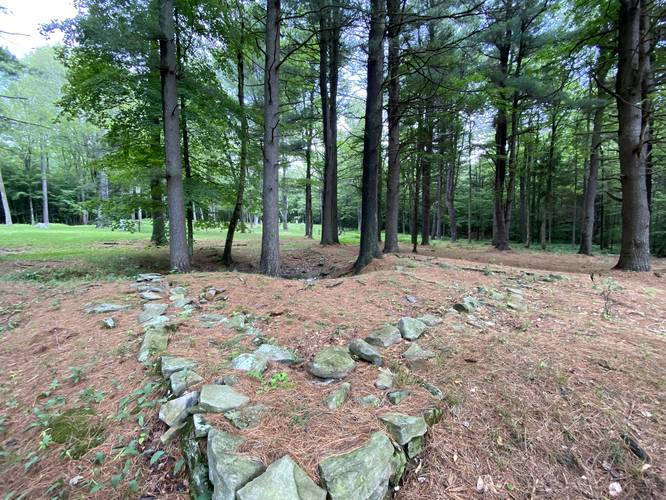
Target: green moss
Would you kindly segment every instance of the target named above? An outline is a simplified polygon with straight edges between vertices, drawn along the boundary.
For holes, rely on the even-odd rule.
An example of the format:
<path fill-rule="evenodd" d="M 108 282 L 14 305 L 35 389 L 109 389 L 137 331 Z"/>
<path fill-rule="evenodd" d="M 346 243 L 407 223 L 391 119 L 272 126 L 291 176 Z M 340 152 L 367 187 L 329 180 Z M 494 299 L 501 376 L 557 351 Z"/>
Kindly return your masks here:
<path fill-rule="evenodd" d="M 51 436 L 54 442 L 65 445 L 67 449 L 67 456 L 73 459 L 78 459 L 90 450 L 104 442 L 106 438 L 106 428 L 95 419 L 96 413 L 92 408 L 72 408 L 58 415 L 49 418 L 48 424 L 50 429 Z"/>

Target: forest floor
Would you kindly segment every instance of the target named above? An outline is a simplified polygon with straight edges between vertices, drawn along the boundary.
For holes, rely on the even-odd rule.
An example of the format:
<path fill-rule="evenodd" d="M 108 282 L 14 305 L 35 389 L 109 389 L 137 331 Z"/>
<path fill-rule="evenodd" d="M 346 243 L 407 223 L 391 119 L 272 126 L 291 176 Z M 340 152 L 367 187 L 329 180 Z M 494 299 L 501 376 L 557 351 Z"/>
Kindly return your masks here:
<path fill-rule="evenodd" d="M 167 276 L 171 286 L 184 286 L 194 298 L 211 286 L 224 291 L 221 300 L 200 304 L 194 317 L 177 317 L 168 352 L 197 359 L 197 371 L 208 381 L 233 372 L 228 363 L 235 355 L 254 349 L 250 337 L 222 327 L 205 328 L 198 315 L 246 313 L 269 341 L 292 348 L 307 362 L 325 345 L 343 345 L 403 316 L 438 315 L 445 321 L 429 329 L 417 342 L 438 356 L 414 365 L 403 360 L 404 343 L 383 350 L 384 364 L 394 372 L 397 386 L 412 391 L 408 399 L 394 407 L 374 385 L 378 368 L 360 361 L 346 380 L 352 387 L 350 400 L 336 412 L 323 407 L 322 399 L 334 386 L 317 384 L 301 364 L 290 367 L 271 365 L 262 377 L 240 376 L 236 389 L 272 409 L 256 428 L 236 431 L 248 438 L 241 451 L 269 462 L 289 452 L 315 480 L 320 458 L 361 445 L 380 425 L 376 417 L 388 411 L 414 412 L 437 403 L 446 409 L 444 419 L 429 431 L 425 450 L 411 466 L 396 497 L 402 499 L 469 498 L 483 491 L 487 498 L 604 498 L 621 489 L 618 498 L 664 498 L 666 487 L 666 261 L 654 259 L 654 272 L 639 274 L 611 271 L 615 256 L 582 257 L 574 254 L 519 249 L 501 254 L 480 244 L 438 242 L 414 255 L 408 251 L 376 261 L 359 277 L 347 274 L 358 250 L 353 245 L 322 247 L 297 235 L 284 235 L 282 252 L 286 278 L 269 278 L 255 274 L 217 270 L 223 239 L 200 237 L 196 251 L 197 273 Z M 97 497 L 187 498 L 187 484 L 177 443 L 161 446 L 159 438 L 165 428 L 155 415 L 166 390 L 156 372 L 135 361 L 142 334 L 136 318 L 141 305 L 128 277 L 139 271 L 168 271 L 166 252 L 146 248 L 145 239 L 106 235 L 85 241 L 85 250 L 62 238 L 45 246 L 33 238 L 0 241 L 0 492 L 4 498 Z M 257 269 L 259 238 L 257 234 L 241 237 L 236 252 L 239 272 Z M 119 325 L 113 329 L 102 328 L 101 317 L 86 313 L 86 305 L 104 302 L 127 304 L 129 309 L 112 315 Z M 450 308 L 467 296 L 480 304 L 472 314 L 454 312 Z M 439 402 L 418 384 L 424 380 L 442 389 L 445 399 Z M 357 398 L 371 393 L 381 398 L 380 407 L 362 406 Z M 230 424 L 221 418 L 213 424 L 230 429 Z"/>

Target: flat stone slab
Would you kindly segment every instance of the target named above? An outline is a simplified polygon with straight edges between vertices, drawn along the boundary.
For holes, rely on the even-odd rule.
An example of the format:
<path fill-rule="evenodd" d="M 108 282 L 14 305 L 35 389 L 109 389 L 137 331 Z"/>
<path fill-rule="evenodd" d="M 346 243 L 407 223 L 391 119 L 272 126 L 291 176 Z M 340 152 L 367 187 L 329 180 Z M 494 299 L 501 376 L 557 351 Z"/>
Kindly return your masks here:
<path fill-rule="evenodd" d="M 195 437 L 199 438 L 207 436 L 211 428 L 211 426 L 206 419 L 204 415 L 200 414 L 195 414 L 191 417 L 193 417 L 193 421 L 194 433 Z"/>
<path fill-rule="evenodd" d="M 177 356 L 167 355 L 163 355 L 160 360 L 161 362 L 161 370 L 162 376 L 166 379 L 170 378 L 173 373 L 186 369 L 194 369 L 197 364 L 193 359 Z"/>
<path fill-rule="evenodd" d="M 435 353 L 429 350 L 424 349 L 414 342 L 402 355 L 405 359 L 412 360 L 420 360 L 433 358 L 437 355 Z"/>
<path fill-rule="evenodd" d="M 327 395 L 324 399 L 324 403 L 330 410 L 335 410 L 341 406 L 347 399 L 350 393 L 351 389 L 351 384 L 347 383 L 342 383 L 338 388 Z"/>
<path fill-rule="evenodd" d="M 235 500 L 237 491 L 250 481 L 261 474 L 265 468 L 262 462 L 256 459 L 239 456 L 232 453 L 240 444 L 234 447 L 227 437 L 219 434 L 212 429 L 208 435 L 208 441 L 207 454 L 209 470 L 209 477 L 213 486 L 213 500 Z"/>
<path fill-rule="evenodd" d="M 477 300 L 472 297 L 467 296 L 463 298 L 461 302 L 457 303 L 453 306 L 453 309 L 459 312 L 464 313 L 473 313 L 477 308 L 479 304 Z"/>
<path fill-rule="evenodd" d="M 163 298 L 162 295 L 154 292 L 146 291 L 148 292 L 143 292 L 139 294 L 140 298 L 144 300 L 151 301 L 161 300 Z"/>
<path fill-rule="evenodd" d="M 369 336 L 365 338 L 366 342 L 377 347 L 383 347 L 385 348 L 400 342 L 402 337 L 398 328 L 391 325 L 387 325 L 372 332 Z"/>
<path fill-rule="evenodd" d="M 420 321 L 429 327 L 435 326 L 439 324 L 443 321 L 441 317 L 430 314 L 426 314 L 415 318 L 419 321 Z"/>
<path fill-rule="evenodd" d="M 312 363 L 309 365 L 308 370 L 313 376 L 320 378 L 331 378 L 340 379 L 345 377 L 354 370 L 355 363 L 346 347 L 329 347 L 323 349 L 317 353 Z"/>
<path fill-rule="evenodd" d="M 114 318 L 110 317 L 106 317 L 108 318 L 104 318 L 101 322 L 102 326 L 107 329 L 111 329 L 116 328 L 117 324 Z"/>
<path fill-rule="evenodd" d="M 255 353 L 242 353 L 232 360 L 231 365 L 236 370 L 261 374 L 267 369 L 267 358 L 261 354 Z"/>
<path fill-rule="evenodd" d="M 170 379 L 171 391 L 175 396 L 179 396 L 191 387 L 200 383 L 204 380 L 199 374 L 192 370 L 187 368 L 176 372 L 171 375 Z"/>
<path fill-rule="evenodd" d="M 160 407 L 159 414 L 159 419 L 169 426 L 171 427 L 183 422 L 187 417 L 189 413 L 188 409 L 193 406 L 196 405 L 199 399 L 199 392 L 191 392 L 180 397 L 169 401 L 165 403 Z"/>
<path fill-rule="evenodd" d="M 328 457 L 321 461 L 318 467 L 321 480 L 331 500 L 382 500 L 388 495 L 389 482 L 395 471 L 397 465 L 394 457 L 395 449 L 389 438 L 383 432 L 375 432 L 366 444 L 349 452 Z"/>
<path fill-rule="evenodd" d="M 156 273 L 141 273 L 143 274 L 138 274 L 136 278 L 136 282 L 151 282 L 160 281 L 161 279 L 161 275 Z"/>
<path fill-rule="evenodd" d="M 424 332 L 427 328 L 426 324 L 416 319 L 408 317 L 404 317 L 399 320 L 398 324 L 398 328 L 403 338 L 412 341 L 418 339 Z"/>
<path fill-rule="evenodd" d="M 150 357 L 163 352 L 167 349 L 168 343 L 168 335 L 164 329 L 149 329 L 145 332 L 143 341 L 136 359 L 141 363 L 145 363 Z"/>
<path fill-rule="evenodd" d="M 375 388 L 382 390 L 389 389 L 393 387 L 393 378 L 394 378 L 393 374 L 390 370 L 386 369 L 380 369 L 378 377 L 375 383 Z"/>
<path fill-rule="evenodd" d="M 209 328 L 226 323 L 229 319 L 227 316 L 219 314 L 204 314 L 199 316 L 199 320 L 204 328 Z"/>
<path fill-rule="evenodd" d="M 262 404 L 257 404 L 255 405 L 246 405 L 239 408 L 224 412 L 224 416 L 237 428 L 240 429 L 253 428 L 260 424 L 261 420 L 268 412 L 270 408 Z"/>
<path fill-rule="evenodd" d="M 129 309 L 130 307 L 129 305 L 125 305 L 112 303 L 103 303 L 96 305 L 87 307 L 86 312 L 90 314 L 105 314 L 122 311 Z"/>
<path fill-rule="evenodd" d="M 238 500 L 326 500 L 326 491 L 319 487 L 298 465 L 290 456 L 286 455 L 269 466 L 265 472 L 241 488 L 237 493 Z"/>
<path fill-rule="evenodd" d="M 349 351 L 354 355 L 361 359 L 369 362 L 378 366 L 382 365 L 382 357 L 380 353 L 367 342 L 361 339 L 353 339 L 349 346 Z"/>
<path fill-rule="evenodd" d="M 396 413 L 381 415 L 380 420 L 386 425 L 387 429 L 391 435 L 399 444 L 404 445 L 408 443 L 414 438 L 424 435 L 427 431 L 427 425 L 423 416 L 412 416 Z"/>
<path fill-rule="evenodd" d="M 204 412 L 220 413 L 235 409 L 245 404 L 249 401 L 248 397 L 236 391 L 229 386 L 223 385 L 204 385 L 201 390 L 199 401 L 199 408 Z"/>
<path fill-rule="evenodd" d="M 290 349 L 275 345 L 269 344 L 263 344 L 254 352 L 261 354 L 271 361 L 286 364 L 294 364 L 299 362 L 300 360 L 294 351 Z"/>
<path fill-rule="evenodd" d="M 359 398 L 358 400 L 362 405 L 366 406 L 379 407 L 381 404 L 381 400 L 378 396 L 374 395 L 367 395 Z"/>
<path fill-rule="evenodd" d="M 143 305 L 143 309 L 138 318 L 139 323 L 145 323 L 150 321 L 164 314 L 168 308 L 168 304 L 156 303 L 147 303 Z"/>

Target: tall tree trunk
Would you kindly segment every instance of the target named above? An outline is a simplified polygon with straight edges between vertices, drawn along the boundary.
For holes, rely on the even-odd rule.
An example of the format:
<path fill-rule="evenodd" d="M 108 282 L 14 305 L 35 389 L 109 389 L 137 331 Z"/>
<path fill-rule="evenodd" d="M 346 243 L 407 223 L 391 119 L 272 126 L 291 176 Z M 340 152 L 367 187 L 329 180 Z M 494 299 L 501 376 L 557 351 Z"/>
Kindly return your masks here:
<path fill-rule="evenodd" d="M 430 239 L 429 235 L 430 227 L 431 201 L 430 191 L 431 183 L 431 165 L 433 154 L 433 128 L 430 114 L 426 109 L 425 118 L 425 131 L 424 156 L 422 163 L 422 215 L 421 238 L 421 245 L 426 246 L 430 244 Z"/>
<path fill-rule="evenodd" d="M 313 225 L 312 202 L 312 153 L 313 129 L 311 125 L 308 125 L 307 134 L 307 139 L 305 155 L 306 165 L 305 205 L 305 236 L 309 239 L 313 239 Z M 311 94 L 311 100 L 312 98 L 312 92 Z"/>
<path fill-rule="evenodd" d="M 177 88 L 175 31 L 174 20 L 174 5 L 173 0 L 159 0 L 160 50 L 160 67 L 162 90 L 162 103 L 164 134 L 164 148 L 166 165 L 167 185 L 167 195 L 169 218 L 170 268 L 180 272 L 186 272 L 190 270 L 190 259 L 185 224 L 185 205 L 180 148 L 179 108 Z"/>
<path fill-rule="evenodd" d="M 362 206 L 361 237 L 359 254 L 354 266 L 354 271 L 358 273 L 375 257 L 379 256 L 377 242 L 377 176 L 379 155 L 378 150 L 381 146 L 382 110 L 381 88 L 383 77 L 383 38 L 385 26 L 383 0 L 371 0 L 371 20 L 368 44 L 367 85 L 364 133 L 362 190 Z"/>
<path fill-rule="evenodd" d="M 267 0 L 267 11 L 265 41 L 264 98 L 264 141 L 262 197 L 263 205 L 262 240 L 260 267 L 262 273 L 268 275 L 275 276 L 279 274 L 280 268 L 278 218 L 279 136 L 279 82 L 281 0 Z"/>
<path fill-rule="evenodd" d="M 468 243 L 471 243 L 472 239 L 472 171 L 472 125 L 470 119 L 470 128 L 468 136 L 468 201 L 467 206 L 468 216 L 467 225 L 468 239 Z"/>
<path fill-rule="evenodd" d="M 47 163 L 46 154 L 44 150 L 44 146 L 43 141 L 40 147 L 40 164 L 41 176 L 42 198 L 42 223 L 46 226 L 50 225 L 49 224 L 48 191 L 47 178 Z"/>
<path fill-rule="evenodd" d="M 458 237 L 457 234 L 457 224 L 454 200 L 455 192 L 455 187 L 457 175 L 457 161 L 454 159 L 449 165 L 447 170 L 446 187 L 446 203 L 449 220 L 451 241 L 456 242 Z M 457 147 L 457 139 L 455 143 Z"/>
<path fill-rule="evenodd" d="M 592 255 L 595 215 L 595 201 L 597 197 L 598 177 L 602 139 L 602 132 L 605 107 L 605 102 L 598 105 L 594 111 L 588 168 L 584 192 L 581 233 L 581 238 L 579 254 Z M 597 99 L 603 99 L 605 92 L 602 86 L 609 68 L 609 59 L 602 50 L 596 72 L 597 90 L 596 95 Z"/>
<path fill-rule="evenodd" d="M 549 143 L 546 179 L 546 183 L 542 208 L 542 225 L 540 234 L 541 238 L 541 248 L 545 250 L 547 245 L 550 241 L 550 237 L 547 231 L 549 227 L 552 234 L 553 193 L 553 177 L 555 165 L 555 153 L 557 133 L 558 124 L 557 115 L 557 109 L 554 109 L 551 122 L 550 143 Z"/>
<path fill-rule="evenodd" d="M 415 160 L 415 172 L 413 196 L 412 218 L 411 231 L 411 236 L 412 252 L 417 253 L 418 240 L 419 214 L 419 203 L 422 173 L 422 164 L 423 160 L 421 154 L 422 146 L 419 138 L 417 141 L 417 154 Z"/>
<path fill-rule="evenodd" d="M 319 80 L 322 109 L 324 140 L 325 151 L 324 158 L 322 222 L 321 245 L 338 244 L 337 195 L 337 92 L 339 67 L 340 21 L 340 6 L 326 4 L 320 8 L 320 33 L 319 37 L 320 53 L 320 69 Z"/>
<path fill-rule="evenodd" d="M 12 225 L 12 219 L 9 205 L 5 187 L 2 175 L 1 167 L 0 169 L 0 196 L 2 203 L 3 211 L 6 225 Z"/>
<path fill-rule="evenodd" d="M 34 208 L 32 194 L 32 181 L 31 177 L 32 165 L 32 149 L 29 145 L 26 156 L 24 160 L 24 168 L 27 175 L 28 182 L 27 193 L 28 203 L 29 207 L 30 223 L 31 225 L 35 225 L 35 221 Z"/>
<path fill-rule="evenodd" d="M 400 113 L 399 71 L 400 65 L 400 41 L 399 37 L 401 20 L 400 0 L 387 0 L 387 7 L 389 23 L 388 32 L 388 159 L 385 230 L 385 236 L 384 253 L 395 253 L 399 251 L 398 236 L 398 223 L 400 203 Z"/>
<path fill-rule="evenodd" d="M 248 134 L 248 122 L 245 104 L 245 94 L 244 90 L 245 86 L 244 59 L 243 51 L 244 27 L 243 13 L 239 12 L 241 19 L 240 32 L 240 39 L 237 54 L 237 97 L 239 106 L 240 122 L 240 144 L 239 167 L 238 175 L 236 183 L 236 197 L 233 211 L 230 220 L 226 236 L 225 245 L 222 258 L 222 265 L 229 266 L 233 263 L 232 252 L 233 240 L 242 212 L 247 165 Z"/>
<path fill-rule="evenodd" d="M 158 160 L 152 168 L 150 180 L 150 191 L 152 227 L 151 242 L 156 246 L 166 245 L 165 226 L 163 200 L 163 171 L 161 163 Z M 154 133 L 152 140 L 152 149 L 156 157 L 160 152 L 161 147 L 159 127 L 159 119 L 156 119 Z"/>
<path fill-rule="evenodd" d="M 283 230 L 288 232 L 288 204 L 287 181 L 287 166 L 285 165 L 283 166 L 282 187 L 281 191 L 282 193 L 283 219 Z"/>
<path fill-rule="evenodd" d="M 181 96 L 182 123 L 183 151 L 183 160 L 185 172 L 185 177 L 188 183 L 191 183 L 192 175 L 189 148 L 189 130 L 187 125 L 186 112 L 186 105 L 185 98 Z M 190 259 L 192 258 L 194 246 L 193 227 L 193 222 L 194 218 L 193 211 L 193 203 L 189 203 L 185 200 L 186 212 L 187 240 Z"/>
<path fill-rule="evenodd" d="M 647 198 L 646 179 L 646 164 L 647 148 L 645 139 L 649 137 L 648 122 L 643 116 L 642 98 L 646 67 L 649 63 L 649 56 L 643 49 L 644 42 L 641 38 L 646 35 L 646 26 L 643 20 L 646 16 L 647 2 L 643 0 L 620 0 L 618 31 L 618 68 L 616 80 L 616 90 L 619 126 L 618 139 L 622 194 L 622 235 L 620 255 L 616 268 L 635 271 L 647 271 L 651 268 L 649 238 L 650 216 Z"/>

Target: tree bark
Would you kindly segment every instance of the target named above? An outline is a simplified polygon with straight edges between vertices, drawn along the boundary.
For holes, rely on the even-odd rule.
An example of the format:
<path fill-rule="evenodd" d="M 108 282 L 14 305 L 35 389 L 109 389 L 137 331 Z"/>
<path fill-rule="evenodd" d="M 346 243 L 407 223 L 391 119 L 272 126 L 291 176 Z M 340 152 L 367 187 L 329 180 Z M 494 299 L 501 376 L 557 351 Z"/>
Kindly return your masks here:
<path fill-rule="evenodd" d="M 581 233 L 581 240 L 578 254 L 592 255 L 595 215 L 595 201 L 597 196 L 598 178 L 602 140 L 602 131 L 606 102 L 598 104 L 594 111 L 589 160 L 584 193 Z M 597 83 L 596 98 L 604 99 L 605 92 L 602 86 L 609 68 L 609 61 L 602 50 L 600 54 L 600 60 L 597 66 L 595 79 Z"/>
<path fill-rule="evenodd" d="M 428 246 L 430 243 L 430 225 L 431 203 L 430 189 L 431 185 L 431 165 L 433 154 L 433 128 L 430 114 L 426 109 L 425 118 L 425 136 L 422 166 L 422 215 L 421 238 L 421 246 Z"/>
<path fill-rule="evenodd" d="M 229 266 L 233 263 L 232 252 L 233 240 L 242 212 L 247 165 L 248 127 L 248 122 L 245 104 L 245 77 L 243 47 L 244 33 L 244 28 L 243 13 L 240 11 L 241 20 L 240 31 L 241 29 L 239 45 L 237 52 L 237 97 L 239 106 L 240 122 L 240 143 L 239 168 L 236 186 L 236 197 L 233 211 L 230 220 L 226 236 L 224 249 L 222 259 L 222 265 Z"/>
<path fill-rule="evenodd" d="M 320 67 L 319 80 L 322 109 L 324 144 L 325 149 L 324 154 L 323 194 L 321 245 L 338 244 L 337 195 L 337 95 L 339 64 L 340 25 L 340 7 L 336 5 L 322 5 L 320 11 L 320 33 L 319 37 L 320 53 Z"/>
<path fill-rule="evenodd" d="M 651 266 L 649 238 L 650 216 L 648 205 L 646 183 L 646 168 L 648 121 L 643 118 L 642 92 L 649 56 L 642 48 L 643 44 L 641 38 L 646 34 L 645 25 L 641 21 L 647 7 L 645 0 L 620 0 L 620 6 L 618 28 L 618 67 L 616 81 L 616 97 L 619 124 L 618 139 L 622 196 L 622 233 L 620 257 L 615 268 L 634 271 L 649 271 Z"/>
<path fill-rule="evenodd" d="M 47 176 L 47 167 L 46 154 L 44 150 L 44 146 L 43 142 L 40 146 L 40 164 L 41 176 L 42 198 L 42 223 L 46 226 L 50 225 L 49 224 L 48 191 Z"/>
<path fill-rule="evenodd" d="M 313 225 L 312 202 L 312 153 L 313 129 L 311 125 L 308 125 L 307 134 L 307 139 L 305 155 L 306 165 L 305 205 L 305 236 L 309 239 L 313 239 Z"/>
<path fill-rule="evenodd" d="M 400 94 L 399 79 L 400 57 L 400 27 L 401 19 L 400 0 L 387 0 L 387 7 L 389 24 L 388 30 L 388 155 L 387 188 L 386 197 L 385 238 L 383 253 L 394 253 L 399 252 L 398 235 L 398 225 L 400 202 L 400 113 Z"/>
<path fill-rule="evenodd" d="M 283 166 L 282 187 L 281 191 L 282 193 L 283 219 L 283 230 L 288 232 L 288 204 L 287 181 L 287 166 L 285 165 Z"/>
<path fill-rule="evenodd" d="M 365 114 L 363 160 L 361 237 L 359 254 L 354 266 L 354 271 L 358 273 L 371 262 L 374 257 L 378 256 L 377 233 L 377 176 L 379 155 L 378 150 L 381 146 L 382 112 L 381 88 L 383 77 L 383 62 L 384 56 L 383 49 L 384 21 L 385 11 L 383 7 L 383 0 L 371 0 L 371 20 L 368 44 L 367 86 Z"/>
<path fill-rule="evenodd" d="M 1 167 L 0 169 L 0 196 L 2 203 L 3 211 L 5 219 L 5 225 L 12 225 L 12 219 L 9 205 L 5 187 L 2 175 Z"/>
<path fill-rule="evenodd" d="M 279 274 L 280 268 L 278 218 L 279 136 L 279 68 L 280 58 L 280 30 L 281 4 L 280 0 L 267 0 L 267 10 L 265 44 L 264 90 L 264 142 L 262 199 L 263 203 L 262 242 L 260 266 L 261 272 L 266 275 L 275 276 Z"/>
<path fill-rule="evenodd" d="M 185 201 L 182 174 L 182 166 L 180 148 L 179 106 L 177 90 L 175 32 L 174 19 L 174 5 L 173 0 L 159 0 L 160 50 L 160 67 L 162 90 L 162 102 L 164 137 L 164 148 L 166 165 L 167 185 L 167 195 L 169 219 L 170 267 L 179 272 L 188 272 L 190 268 L 190 260 L 185 225 Z"/>

